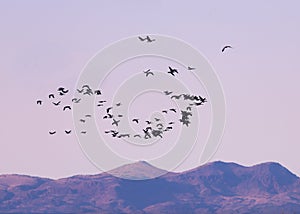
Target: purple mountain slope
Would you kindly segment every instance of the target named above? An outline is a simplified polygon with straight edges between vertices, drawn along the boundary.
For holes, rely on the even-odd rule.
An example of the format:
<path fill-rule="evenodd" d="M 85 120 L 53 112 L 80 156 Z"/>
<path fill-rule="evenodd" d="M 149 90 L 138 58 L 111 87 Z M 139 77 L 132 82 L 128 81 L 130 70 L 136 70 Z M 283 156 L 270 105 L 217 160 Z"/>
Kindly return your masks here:
<path fill-rule="evenodd" d="M 56 180 L 18 175 L 0 175 L 0 213 L 13 212 L 49 212 L 71 213 L 75 212 L 120 213 L 300 213 L 300 179 L 278 163 L 264 163 L 250 167 L 246 167 L 233 163 L 213 162 L 189 171 L 178 173 L 168 173 L 158 178 L 145 180 L 129 180 L 117 178 L 105 173 L 94 175 L 80 175 Z M 162 171 L 144 162 L 139 162 L 113 170 L 117 173 L 132 172 L 138 169 L 137 177 L 149 176 Z"/>

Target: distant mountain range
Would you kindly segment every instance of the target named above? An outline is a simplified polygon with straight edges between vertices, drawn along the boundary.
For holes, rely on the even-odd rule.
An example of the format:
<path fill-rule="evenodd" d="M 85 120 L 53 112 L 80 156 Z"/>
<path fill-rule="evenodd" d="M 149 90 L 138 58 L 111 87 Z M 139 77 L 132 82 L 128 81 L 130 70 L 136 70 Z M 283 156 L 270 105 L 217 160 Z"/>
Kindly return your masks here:
<path fill-rule="evenodd" d="M 118 178 L 106 173 L 95 175 L 80 175 L 56 180 L 20 175 L 0 175 L 0 213 L 14 212 L 63 213 L 82 213 L 86 212 L 109 213 L 177 213 L 183 214 L 194 213 L 294 213 L 300 213 L 300 179 L 278 163 L 269 162 L 250 167 L 246 167 L 233 163 L 213 162 L 191 170 L 180 173 L 168 173 L 158 178 L 145 180 L 129 180 Z M 154 175 L 162 170 L 156 168 L 145 162 L 137 162 L 114 170 L 114 173 L 130 175 L 132 171 L 137 171 L 137 179 L 150 174 Z"/>

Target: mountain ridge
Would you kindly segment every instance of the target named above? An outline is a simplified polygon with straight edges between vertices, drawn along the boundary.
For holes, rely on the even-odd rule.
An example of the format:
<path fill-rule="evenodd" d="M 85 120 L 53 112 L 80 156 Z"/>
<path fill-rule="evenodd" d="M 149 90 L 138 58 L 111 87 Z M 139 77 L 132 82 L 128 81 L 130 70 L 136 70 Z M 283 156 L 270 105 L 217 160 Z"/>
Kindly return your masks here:
<path fill-rule="evenodd" d="M 0 175 L 0 212 L 93 212 L 116 213 L 159 213 L 163 212 L 174 213 L 279 213 L 287 213 L 300 212 L 300 178 L 278 163 L 269 162 L 247 167 L 231 162 L 216 161 L 181 173 L 167 173 L 157 178 L 144 180 L 131 180 L 115 177 L 107 173 L 103 173 L 92 175 L 79 175 L 58 179 L 50 179 L 20 175 L 19 180 L 17 175 Z M 138 162 L 117 169 L 118 173 L 124 171 L 140 169 L 151 172 L 159 169 L 146 162 Z M 144 176 L 143 171 L 140 175 Z"/>

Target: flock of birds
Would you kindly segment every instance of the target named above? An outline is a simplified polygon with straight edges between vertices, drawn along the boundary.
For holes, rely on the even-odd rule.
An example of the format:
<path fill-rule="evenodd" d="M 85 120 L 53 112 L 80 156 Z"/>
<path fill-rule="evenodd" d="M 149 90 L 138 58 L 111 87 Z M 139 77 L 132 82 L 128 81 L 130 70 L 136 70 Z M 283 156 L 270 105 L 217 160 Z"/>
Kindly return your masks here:
<path fill-rule="evenodd" d="M 153 137 L 158 137 L 163 138 L 163 133 L 172 130 L 175 123 L 174 121 L 168 121 L 166 127 L 160 118 L 154 118 L 155 121 L 145 120 L 146 127 L 142 129 L 142 133 L 121 133 L 117 130 L 112 128 L 112 129 L 104 131 L 105 134 L 109 134 L 115 138 L 131 138 L 129 137 L 149 139 Z M 161 110 L 162 114 L 170 114 L 168 113 L 176 114 L 180 113 L 180 117 L 178 119 L 179 122 L 188 127 L 191 122 L 189 117 L 192 117 L 192 108 L 202 106 L 207 100 L 206 98 L 199 95 L 183 94 L 175 94 L 174 92 L 166 90 L 162 92 L 171 99 L 175 99 L 177 100 L 181 99 L 189 103 L 188 104 L 185 109 L 178 110 L 174 108 L 165 109 Z M 104 120 L 110 120 L 112 127 L 118 127 L 124 114 L 112 115 L 112 109 L 120 107 L 122 103 L 118 103 L 113 106 L 106 106 L 107 101 L 102 99 L 97 102 L 97 107 L 105 107 L 105 115 L 101 118 Z M 81 87 L 80 89 L 76 89 L 79 94 L 90 96 L 94 95 L 98 96 L 102 95 L 101 90 L 93 90 L 90 86 L 86 84 Z M 47 98 L 51 100 L 54 107 L 61 106 L 61 100 L 55 101 L 56 96 L 54 93 L 50 93 Z M 59 97 L 64 96 L 70 91 L 64 87 L 60 87 L 56 90 Z M 170 66 L 169 65 L 167 73 L 174 77 L 179 73 L 177 69 Z M 149 35 L 144 38 L 139 36 L 138 39 L 142 42 L 148 42 L 150 43 L 155 41 L 155 39 L 151 39 Z M 91 114 L 87 114 L 78 121 L 81 123 L 86 123 L 87 120 L 93 116 Z M 143 71 L 146 77 L 153 76 L 156 74 L 150 69 Z M 71 105 L 62 105 L 62 111 L 66 111 L 72 109 Z M 82 99 L 74 97 L 71 101 L 74 104 L 79 104 Z M 132 122 L 137 124 L 141 124 L 141 119 L 137 118 L 132 118 Z M 44 101 L 40 99 L 36 101 L 37 105 L 42 105 Z M 222 52 L 229 48 L 233 48 L 229 45 L 227 45 L 222 48 Z M 48 134 L 52 135 L 56 134 L 56 130 L 50 130 Z M 70 135 L 73 130 L 64 130 L 65 134 Z M 196 69 L 196 68 L 188 66 L 186 70 L 192 71 Z M 83 134 L 87 134 L 87 130 L 83 130 L 79 133 Z"/>

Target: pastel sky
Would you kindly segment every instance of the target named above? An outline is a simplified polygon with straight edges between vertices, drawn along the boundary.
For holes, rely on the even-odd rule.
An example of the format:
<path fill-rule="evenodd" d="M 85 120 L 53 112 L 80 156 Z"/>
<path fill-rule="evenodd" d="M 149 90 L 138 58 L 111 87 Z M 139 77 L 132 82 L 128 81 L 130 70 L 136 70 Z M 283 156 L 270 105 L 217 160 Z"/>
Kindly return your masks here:
<path fill-rule="evenodd" d="M 76 174 L 90 174 L 99 173 L 98 169 L 90 163 L 82 151 L 75 136 L 66 136 L 59 132 L 55 138 L 48 135 L 48 130 L 54 123 L 58 113 L 56 110 L 42 111 L 35 103 L 37 98 L 43 97 L 61 85 L 73 90 L 81 70 L 94 54 L 109 44 L 125 37 L 143 34 L 163 34 L 175 37 L 185 41 L 200 51 L 209 61 L 220 78 L 226 98 L 227 116 L 225 132 L 220 146 L 212 160 L 232 161 L 245 165 L 249 165 L 269 161 L 277 161 L 299 176 L 300 126 L 300 65 L 299 61 L 300 35 L 299 26 L 300 22 L 300 1 L 232 1 L 192 1 L 178 2 L 166 0 L 142 1 L 138 0 L 118 1 L 14 1 L 0 1 L 0 70 L 1 84 L 0 163 L 0 174 L 16 173 L 55 178 L 64 177 Z M 63 129 L 71 128 L 71 114 L 59 115 L 59 126 Z M 222 54 L 221 48 L 228 43 L 234 48 Z M 195 167 L 187 162 L 185 168 Z"/>

